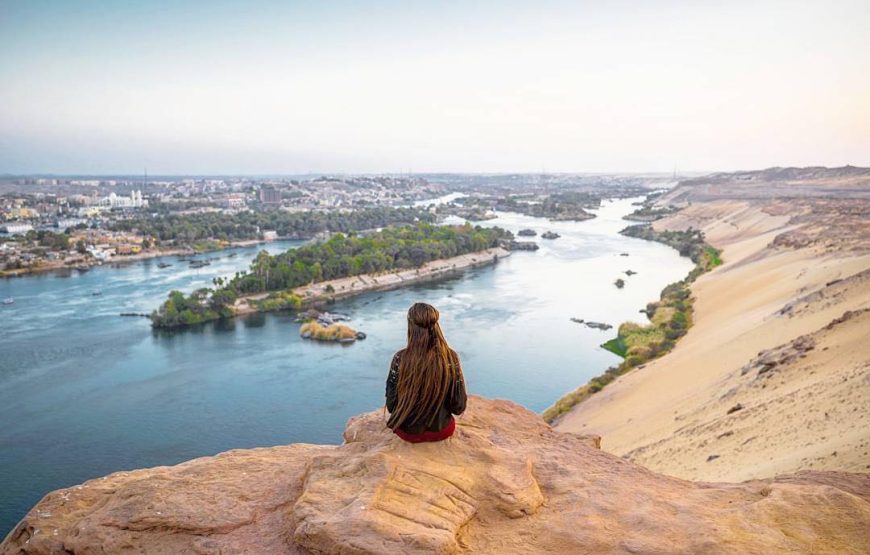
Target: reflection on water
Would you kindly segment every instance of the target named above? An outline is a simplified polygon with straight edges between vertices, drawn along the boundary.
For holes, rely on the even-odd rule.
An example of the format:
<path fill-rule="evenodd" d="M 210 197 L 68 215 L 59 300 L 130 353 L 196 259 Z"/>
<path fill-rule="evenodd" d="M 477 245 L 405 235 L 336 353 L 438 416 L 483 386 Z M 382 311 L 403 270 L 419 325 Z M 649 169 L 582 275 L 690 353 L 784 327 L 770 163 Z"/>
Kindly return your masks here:
<path fill-rule="evenodd" d="M 258 328 L 263 327 L 266 323 L 267 314 L 251 314 L 242 319 L 242 324 L 247 328 Z"/>
<path fill-rule="evenodd" d="M 686 275 L 692 264 L 663 245 L 622 237 L 616 232 L 627 224 L 620 217 L 631 210 L 630 201 L 605 202 L 596 219 L 585 222 L 552 222 L 509 213 L 481 225 L 499 225 L 515 232 L 525 227 L 562 234 L 559 240 L 534 239 L 542 246 L 538 252 L 518 252 L 490 267 L 473 270 L 447 280 L 393 291 L 372 293 L 337 303 L 330 309 L 351 315 L 351 326 L 367 333 L 369 339 L 345 346 L 300 340 L 293 317 L 286 314 L 255 315 L 178 332 L 152 332 L 147 319 L 118 317 L 121 312 L 151 312 L 172 288 L 189 291 L 246 267 L 259 248 L 199 256 L 195 259 L 211 259 L 211 265 L 195 270 L 173 256 L 171 268 L 158 268 L 158 260 L 61 276 L 47 275 L 0 281 L 0 298 L 14 297 L 17 303 L 0 308 L 3 330 L 0 349 L 0 533 L 5 533 L 45 492 L 117 470 L 172 463 L 229 449 L 300 442 L 338 443 L 347 417 L 381 406 L 387 364 L 405 337 L 405 311 L 415 301 L 429 302 L 440 309 L 445 335 L 462 357 L 470 392 L 512 399 L 538 411 L 547 407 L 553 400 L 618 360 L 598 346 L 613 334 L 569 322 L 570 316 L 616 324 L 629 319 L 644 320 L 638 310 L 658 295 L 663 286 Z M 273 253 L 298 243 L 283 242 L 265 246 Z M 622 291 L 612 283 L 619 276 L 627 281 Z M 626 278 L 628 268 L 639 273 Z"/>

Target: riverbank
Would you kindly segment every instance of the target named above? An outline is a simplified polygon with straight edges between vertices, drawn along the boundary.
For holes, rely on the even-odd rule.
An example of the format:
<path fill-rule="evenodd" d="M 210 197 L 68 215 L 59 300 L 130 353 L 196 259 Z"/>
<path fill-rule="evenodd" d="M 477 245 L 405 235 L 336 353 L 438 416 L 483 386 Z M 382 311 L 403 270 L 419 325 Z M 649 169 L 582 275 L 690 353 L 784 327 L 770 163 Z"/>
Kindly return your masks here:
<path fill-rule="evenodd" d="M 620 233 L 627 236 L 666 244 L 692 260 L 695 265 L 684 279 L 667 285 L 660 294 L 658 301 L 650 302 L 640 311 L 646 315 L 649 321 L 643 324 L 632 321 L 622 322 L 617 331 L 617 336 L 603 343 L 600 347 L 623 358 L 622 363 L 610 367 L 603 373 L 590 379 L 587 383 L 561 397 L 542 413 L 543 419 L 552 425 L 577 405 L 585 401 L 621 376 L 636 368 L 641 369 L 650 361 L 665 355 L 673 349 L 677 341 L 686 334 L 693 321 L 693 301 L 690 290 L 691 284 L 701 275 L 722 264 L 720 252 L 705 242 L 703 234 L 696 230 L 666 231 L 657 230 L 648 225 L 638 225 L 625 228 Z M 616 282 L 618 289 L 624 287 L 624 281 L 620 278 Z"/>
<path fill-rule="evenodd" d="M 272 242 L 273 240 L 256 239 L 228 242 L 214 248 L 203 248 L 199 249 L 190 247 L 159 249 L 149 249 L 138 254 L 122 255 L 117 255 L 105 260 L 99 260 L 91 256 L 82 256 L 78 258 L 47 262 L 34 267 L 0 271 L 0 278 L 24 277 L 30 275 L 53 272 L 78 270 L 83 267 L 86 271 L 96 267 L 105 266 L 118 266 L 158 258 L 176 256 L 191 256 L 253 246 Z M 284 240 L 283 237 L 275 240 Z"/>
<path fill-rule="evenodd" d="M 555 427 L 564 431 L 601 434 L 603 449 L 664 473 L 688 479 L 717 480 L 744 480 L 809 469 L 867 471 L 870 466 L 870 390 L 870 345 L 866 340 L 870 319 L 870 231 L 865 217 L 868 202 L 852 199 L 710 200 L 702 203 L 695 199 L 691 206 L 652 225 L 658 230 L 701 229 L 710 243 L 723 251 L 724 264 L 713 273 L 700 276 L 691 287 L 695 301 L 694 325 L 671 353 L 623 376 L 567 413 Z"/>
<path fill-rule="evenodd" d="M 423 264 L 420 268 L 377 274 L 366 274 L 324 281 L 294 288 L 291 293 L 300 298 L 302 303 L 299 308 L 306 308 L 370 292 L 389 290 L 444 278 L 469 269 L 493 264 L 502 258 L 510 256 L 510 251 L 502 248 L 492 248 L 486 250 L 434 261 Z M 256 305 L 256 301 L 267 299 L 272 293 L 243 296 L 237 299 L 232 308 L 236 316 L 266 311 Z"/>

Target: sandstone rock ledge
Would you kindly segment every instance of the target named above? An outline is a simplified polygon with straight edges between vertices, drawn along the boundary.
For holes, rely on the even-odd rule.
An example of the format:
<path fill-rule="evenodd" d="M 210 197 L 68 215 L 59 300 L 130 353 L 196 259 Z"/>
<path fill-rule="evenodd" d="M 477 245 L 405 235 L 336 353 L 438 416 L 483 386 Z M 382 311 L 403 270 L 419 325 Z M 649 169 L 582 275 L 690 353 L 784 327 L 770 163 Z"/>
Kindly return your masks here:
<path fill-rule="evenodd" d="M 453 439 L 437 444 L 407 445 L 384 428 L 384 417 L 378 410 L 349 420 L 343 446 L 294 445 L 227 452 L 173 466 L 122 472 L 48 494 L 7 537 L 0 547 L 2 555 L 63 553 L 70 554 L 124 553 L 271 554 L 337 553 L 342 554 L 433 553 L 869 553 L 870 545 L 870 475 L 823 472 L 803 473 L 771 480 L 731 484 L 694 483 L 657 474 L 597 449 L 597 438 L 555 432 L 536 415 L 512 403 L 473 397 Z"/>

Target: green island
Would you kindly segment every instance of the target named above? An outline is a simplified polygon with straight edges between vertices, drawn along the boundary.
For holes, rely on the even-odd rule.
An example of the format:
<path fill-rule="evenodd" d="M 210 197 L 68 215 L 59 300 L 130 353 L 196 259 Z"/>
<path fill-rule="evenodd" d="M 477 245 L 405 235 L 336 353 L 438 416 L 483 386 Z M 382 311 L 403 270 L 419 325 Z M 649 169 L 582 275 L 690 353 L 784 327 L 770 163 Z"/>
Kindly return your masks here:
<path fill-rule="evenodd" d="M 169 328 L 192 325 L 235 316 L 234 303 L 246 295 L 255 311 L 298 310 L 304 306 L 303 298 L 293 292 L 294 288 L 319 282 L 366 274 L 375 275 L 421 267 L 428 262 L 486 250 L 511 241 L 513 237 L 511 233 L 500 228 L 473 227 L 469 224 L 458 226 L 441 226 L 423 223 L 413 226 L 391 227 L 380 231 L 356 235 L 336 234 L 324 242 L 304 246 L 276 255 L 261 251 L 253 261 L 248 271 L 238 272 L 230 280 L 214 279 L 215 287 L 199 289 L 188 296 L 173 290 L 166 301 L 151 316 L 154 328 Z M 249 298 L 263 294 L 262 298 Z"/>
<path fill-rule="evenodd" d="M 644 205 L 622 218 L 626 220 L 642 222 L 651 222 L 663 218 L 676 212 L 678 208 L 671 206 L 658 207 L 656 206 L 648 206 Z"/>
<path fill-rule="evenodd" d="M 627 236 L 665 243 L 693 261 L 696 265 L 683 280 L 668 285 L 662 290 L 659 301 L 648 303 L 644 311 L 650 319 L 650 323 L 643 325 L 632 322 L 625 322 L 619 326 L 617 337 L 604 343 L 602 347 L 624 358 L 619 365 L 610 367 L 602 374 L 591 379 L 585 384 L 559 399 L 543 413 L 543 418 L 550 424 L 578 404 L 599 391 L 618 377 L 649 361 L 662 356 L 673 349 L 677 340 L 685 334 L 692 324 L 693 308 L 690 286 L 700 275 L 722 264 L 720 252 L 706 243 L 702 231 L 690 229 L 683 231 L 656 231 L 649 225 L 638 225 L 625 228 L 620 233 Z"/>
<path fill-rule="evenodd" d="M 488 210 L 494 210 L 519 213 L 530 216 L 546 218 L 556 221 L 582 221 L 594 218 L 596 216 L 586 210 L 600 207 L 601 197 L 595 193 L 567 191 L 551 194 L 541 199 L 528 196 L 505 196 L 465 197 L 455 201 L 466 211 L 471 210 L 484 215 Z"/>

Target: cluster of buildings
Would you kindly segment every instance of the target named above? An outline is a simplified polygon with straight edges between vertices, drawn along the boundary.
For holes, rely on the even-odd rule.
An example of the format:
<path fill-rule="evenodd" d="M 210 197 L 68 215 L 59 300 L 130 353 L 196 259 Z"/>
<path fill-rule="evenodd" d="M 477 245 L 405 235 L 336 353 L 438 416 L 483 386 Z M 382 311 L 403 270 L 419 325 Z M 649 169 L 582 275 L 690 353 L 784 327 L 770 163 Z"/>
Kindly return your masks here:
<path fill-rule="evenodd" d="M 153 199 L 169 206 L 178 205 L 180 210 L 213 209 L 232 211 L 251 209 L 324 210 L 408 204 L 421 199 L 434 197 L 445 193 L 443 187 L 419 178 L 380 176 L 342 176 L 336 177 L 323 176 L 309 179 L 261 179 L 239 178 L 215 179 L 185 179 L 169 184 L 162 184 L 161 191 L 153 193 Z"/>
<path fill-rule="evenodd" d="M 416 201 L 444 195 L 445 187 L 417 177 L 389 176 L 322 176 L 308 179 L 188 178 L 174 180 L 74 179 L 50 177 L 30 177 L 7 181 L 0 180 L 0 188 L 10 185 L 13 192 L 0 193 L 0 234 L 14 235 L 42 229 L 64 230 L 84 222 L 93 226 L 151 208 L 161 212 L 185 213 L 219 211 L 233 213 L 252 209 L 257 210 L 318 211 L 343 210 L 381 206 L 411 205 Z"/>
<path fill-rule="evenodd" d="M 50 269 L 74 267 L 86 267 L 107 261 L 114 257 L 134 255 L 144 252 L 146 244 L 154 244 L 152 239 L 128 233 L 86 228 L 81 230 L 75 230 L 70 234 L 67 248 L 53 248 L 42 246 L 37 239 L 31 240 L 20 237 L 13 241 L 0 241 L 0 273 L 28 271 L 36 269 Z"/>
<path fill-rule="evenodd" d="M 383 206 L 409 205 L 417 201 L 445 194 L 445 187 L 417 177 L 377 176 L 322 176 L 305 179 L 212 178 L 164 180 L 65 179 L 50 177 L 23 178 L 14 181 L 16 194 L 0 194 L 0 225 L 6 224 L 8 233 L 19 233 L 64 218 L 105 218 L 124 217 L 124 211 L 140 211 L 157 205 L 161 211 L 185 212 L 218 210 L 232 212 L 253 209 L 282 209 L 291 211 L 349 209 Z"/>
<path fill-rule="evenodd" d="M 431 183 L 422 178 L 383 176 L 347 176 L 333 177 L 323 176 L 311 180 L 297 181 L 277 186 L 271 185 L 275 190 L 261 191 L 261 202 L 280 205 L 285 208 L 293 210 L 310 210 L 349 209 L 379 206 L 393 206 L 411 204 L 416 201 L 442 195 L 447 191 L 443 186 Z"/>
<path fill-rule="evenodd" d="M 108 211 L 119 210 L 137 210 L 149 207 L 149 201 L 145 199 L 141 191 L 132 191 L 129 196 L 119 195 L 114 192 L 104 196 L 79 194 L 63 195 L 48 193 L 40 193 L 12 196 L 8 195 L 0 196 L 0 233 L 15 234 L 25 233 L 33 229 L 57 228 L 62 230 L 76 225 L 92 218 L 99 217 Z"/>

